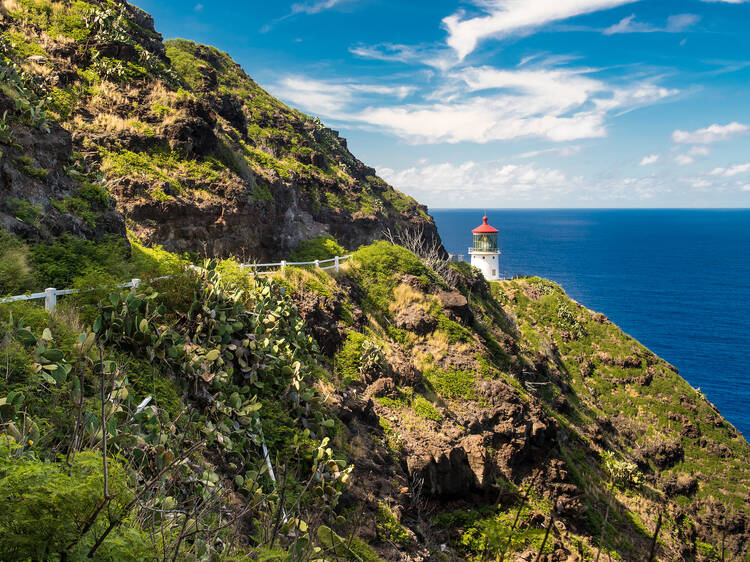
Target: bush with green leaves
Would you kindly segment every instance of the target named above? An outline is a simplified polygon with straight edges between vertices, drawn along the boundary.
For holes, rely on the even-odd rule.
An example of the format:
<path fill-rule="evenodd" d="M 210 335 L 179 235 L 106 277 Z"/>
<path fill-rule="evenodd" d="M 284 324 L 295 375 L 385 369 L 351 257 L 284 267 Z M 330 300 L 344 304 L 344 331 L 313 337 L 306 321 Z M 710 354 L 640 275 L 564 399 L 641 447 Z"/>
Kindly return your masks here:
<path fill-rule="evenodd" d="M 5 205 L 12 215 L 19 220 L 28 223 L 33 223 L 42 213 L 41 206 L 36 205 L 25 199 L 21 199 L 16 197 L 8 197 L 5 201 Z"/>
<path fill-rule="evenodd" d="M 367 303 L 371 307 L 383 312 L 388 311 L 393 295 L 393 291 L 399 283 L 399 274 L 407 274 L 418 277 L 424 286 L 429 286 L 435 283 L 440 283 L 439 278 L 431 271 L 411 252 L 404 248 L 385 241 L 379 241 L 367 246 L 363 246 L 352 255 L 351 262 L 353 267 L 351 273 L 365 292 Z"/>
<path fill-rule="evenodd" d="M 341 246 L 333 236 L 329 235 L 324 235 L 300 242 L 297 247 L 290 255 L 288 261 L 301 262 L 330 259 L 336 256 L 342 256 L 346 254 L 346 250 Z"/>
<path fill-rule="evenodd" d="M 114 459 L 109 460 L 107 486 L 111 499 L 99 517 L 92 518 L 104 496 L 104 482 L 101 456 L 92 452 L 81 452 L 68 463 L 43 461 L 30 454 L 19 454 L 19 447 L 10 436 L 0 435 L 0 487 L 3 491 L 4 506 L 0 513 L 0 558 L 9 561 L 52 559 L 63 560 L 84 560 L 94 544 L 112 522 L 123 516 L 134 496 L 126 468 Z M 104 539 L 92 559 L 97 560 L 143 560 L 153 556 L 153 542 L 134 521 L 130 520 Z"/>
<path fill-rule="evenodd" d="M 24 244 L 13 237 L 4 230 L 0 230 L 0 295 L 16 295 L 32 288 L 32 284 L 31 269 L 28 262 L 28 252 L 27 248 Z"/>

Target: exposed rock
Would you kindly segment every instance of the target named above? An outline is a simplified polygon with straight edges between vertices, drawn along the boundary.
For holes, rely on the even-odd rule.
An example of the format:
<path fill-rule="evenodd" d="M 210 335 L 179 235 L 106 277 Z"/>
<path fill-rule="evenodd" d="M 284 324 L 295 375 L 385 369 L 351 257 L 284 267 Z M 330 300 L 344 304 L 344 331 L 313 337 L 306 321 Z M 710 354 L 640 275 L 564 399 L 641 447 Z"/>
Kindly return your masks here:
<path fill-rule="evenodd" d="M 662 486 L 664 490 L 669 496 L 680 495 L 689 496 L 694 494 L 698 489 L 698 481 L 695 477 L 685 474 L 676 475 L 672 474 L 670 477 L 663 481 Z"/>
<path fill-rule="evenodd" d="M 440 290 L 436 295 L 441 305 L 450 319 L 459 321 L 466 324 L 470 324 L 473 319 L 473 315 L 466 299 L 459 291 L 444 291 Z"/>
<path fill-rule="evenodd" d="M 679 462 L 684 459 L 684 451 L 680 441 L 663 441 L 641 448 L 637 453 L 636 462 L 641 470 L 648 470 L 650 460 L 660 470 L 664 470 L 670 468 Z"/>
<path fill-rule="evenodd" d="M 424 310 L 417 306 L 411 306 L 406 310 L 394 318 L 394 327 L 409 331 L 419 335 L 424 335 L 433 331 L 437 326 L 437 319 Z"/>

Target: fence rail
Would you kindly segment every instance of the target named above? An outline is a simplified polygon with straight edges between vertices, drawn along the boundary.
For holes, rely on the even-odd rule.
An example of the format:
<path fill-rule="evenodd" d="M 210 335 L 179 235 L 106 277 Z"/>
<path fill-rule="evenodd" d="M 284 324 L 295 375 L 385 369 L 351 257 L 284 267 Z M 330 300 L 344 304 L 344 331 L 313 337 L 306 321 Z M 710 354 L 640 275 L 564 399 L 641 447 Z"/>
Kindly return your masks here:
<path fill-rule="evenodd" d="M 252 269 L 252 273 L 256 275 L 265 275 L 284 270 L 286 266 L 298 266 L 313 265 L 317 268 L 323 270 L 334 269 L 339 272 L 340 265 L 351 257 L 352 253 L 344 256 L 337 256 L 328 259 L 303 262 L 288 262 L 284 260 L 277 263 L 255 264 L 240 264 L 241 269 Z M 81 290 L 77 289 L 58 289 L 51 287 L 41 292 L 6 297 L 0 299 L 0 304 L 19 301 L 45 299 L 45 309 L 51 312 L 55 311 L 58 296 L 71 295 L 96 289 Z M 137 288 L 142 279 L 134 278 L 129 282 L 114 285 L 118 288 Z M 166 279 L 174 276 L 162 276 L 156 278 L 152 278 L 151 281 Z M 329 266 L 324 267 L 320 264 L 334 262 Z M 263 271 L 258 271 L 258 268 L 263 268 Z M 194 268 L 196 266 L 188 266 Z"/>

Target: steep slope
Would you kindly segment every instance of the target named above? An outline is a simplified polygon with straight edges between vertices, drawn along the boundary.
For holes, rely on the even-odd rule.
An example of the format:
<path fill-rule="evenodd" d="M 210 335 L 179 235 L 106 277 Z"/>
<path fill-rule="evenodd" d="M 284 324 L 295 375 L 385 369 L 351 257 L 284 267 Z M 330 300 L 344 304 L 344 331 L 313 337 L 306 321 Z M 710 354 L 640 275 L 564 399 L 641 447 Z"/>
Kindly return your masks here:
<path fill-rule="evenodd" d="M 659 519 L 658 560 L 742 560 L 748 557 L 748 442 L 669 366 L 600 316 L 569 300 L 557 285 L 534 277 L 489 284 L 468 264 L 452 264 L 441 278 L 407 250 L 381 242 L 361 248 L 340 272 L 331 274 L 289 267 L 267 280 L 249 277 L 231 260 L 181 271 L 179 258 L 153 254 L 177 276 L 129 290 L 65 300 L 52 318 L 37 306 L 21 303 L 0 306 L 1 350 L 7 369 L 0 381 L 0 484 L 7 493 L 7 509 L 0 511 L 0 559 L 29 559 L 43 552 L 57 560 L 91 554 L 96 559 L 168 558 L 409 560 L 514 558 L 552 560 L 593 559 L 599 549 L 611 559 L 647 560 Z M 110 496 L 103 494 L 102 452 L 109 452 Z M 34 523 L 34 512 L 50 513 L 42 525 Z"/>
<path fill-rule="evenodd" d="M 385 229 L 422 228 L 430 238 L 438 237 L 432 220 L 416 201 L 394 190 L 348 151 L 345 140 L 315 119 L 289 108 L 259 87 L 229 56 L 213 48 L 178 39 L 164 44 L 149 15 L 122 1 L 94 1 L 4 0 L 1 10 L 3 74 L 15 78 L 2 88 L 4 174 L 0 189 L 2 222 L 12 233 L 39 238 L 55 237 L 61 231 L 87 237 L 122 231 L 109 212 L 105 193 L 96 203 L 75 192 L 82 180 L 106 189 L 131 230 L 143 243 L 216 256 L 232 254 L 263 260 L 286 255 L 301 240 L 330 233 L 351 249 L 380 236 Z M 63 178 L 74 161 L 86 177 Z M 35 180 L 35 189 L 17 178 L 25 175 Z M 73 136 L 67 139 L 57 122 Z M 54 210 L 69 216 L 61 219 Z"/>
<path fill-rule="evenodd" d="M 750 532 L 748 510 L 750 445 L 702 395 L 679 377 L 676 370 L 599 315 L 570 300 L 558 285 L 535 277 L 487 285 L 476 270 L 457 264 L 449 286 L 402 249 L 382 243 L 359 250 L 349 272 L 312 299 L 316 279 L 295 281 L 299 311 L 317 330 L 322 347 L 335 348 L 330 339 L 338 327 L 340 351 L 334 355 L 335 375 L 341 387 L 339 413 L 352 435 L 353 485 L 348 493 L 376 514 L 380 503 L 389 504 L 414 535 L 400 543 L 410 558 L 421 558 L 424 548 L 462 558 L 487 559 L 513 552 L 536 557 L 554 505 L 556 521 L 545 547 L 553 560 L 592 559 L 603 537 L 602 550 L 625 560 L 646 560 L 660 515 L 659 560 L 746 559 Z M 376 525 L 365 538 L 383 544 Z M 387 560 L 400 556 L 388 548 L 381 552 Z M 339 323 L 329 323 L 338 306 Z M 520 513 L 520 498 L 530 496 Z M 349 397 L 353 389 L 365 401 Z M 519 512 L 521 525 L 512 528 Z"/>

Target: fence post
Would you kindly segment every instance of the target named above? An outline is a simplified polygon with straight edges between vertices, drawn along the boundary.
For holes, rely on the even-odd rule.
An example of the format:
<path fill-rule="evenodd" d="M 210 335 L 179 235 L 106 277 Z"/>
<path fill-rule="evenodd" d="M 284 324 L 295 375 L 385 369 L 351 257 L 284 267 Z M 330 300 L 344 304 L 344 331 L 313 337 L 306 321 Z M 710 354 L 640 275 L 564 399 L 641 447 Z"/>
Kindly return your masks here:
<path fill-rule="evenodd" d="M 55 312 L 57 296 L 56 289 L 54 288 L 45 288 L 45 308 L 48 312 L 53 313 Z"/>
<path fill-rule="evenodd" d="M 131 281 L 131 283 L 132 289 L 136 289 L 139 285 L 141 280 L 137 278 L 133 278 Z"/>
<path fill-rule="evenodd" d="M 339 266 L 340 260 L 338 254 L 334 259 L 335 267 L 335 271 L 338 272 L 339 270 Z"/>
<path fill-rule="evenodd" d="M 287 261 L 283 260 L 280 262 L 281 270 L 283 271 L 285 269 Z"/>
<path fill-rule="evenodd" d="M 316 259 L 314 263 L 316 269 L 319 269 L 320 267 L 320 265 L 319 260 Z"/>

